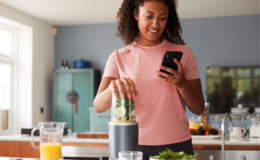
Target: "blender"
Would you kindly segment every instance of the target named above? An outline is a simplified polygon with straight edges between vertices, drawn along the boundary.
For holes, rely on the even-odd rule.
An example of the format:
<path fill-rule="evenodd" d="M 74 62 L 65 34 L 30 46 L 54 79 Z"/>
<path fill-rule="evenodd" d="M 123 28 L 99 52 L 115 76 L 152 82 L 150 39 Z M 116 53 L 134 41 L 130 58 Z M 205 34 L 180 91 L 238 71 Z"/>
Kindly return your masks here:
<path fill-rule="evenodd" d="M 65 122 L 39 122 L 38 125 L 38 127 L 34 128 L 31 133 L 31 145 L 36 149 L 40 149 L 40 159 L 43 160 L 57 160 L 61 159 L 61 150 L 63 134 L 64 130 Z M 34 143 L 34 132 L 35 130 L 39 130 L 40 134 L 40 146 L 35 146 Z"/>
<path fill-rule="evenodd" d="M 138 123 L 136 122 L 135 115 L 135 106 L 133 98 L 129 99 L 126 92 L 125 93 L 125 98 L 121 98 L 119 91 L 117 91 L 117 94 L 118 98 L 116 98 L 113 94 L 112 98 L 111 113 L 111 122 L 108 122 L 109 126 L 109 146 L 111 158 L 111 160 L 117 160 L 118 158 L 118 152 L 125 151 L 137 151 L 138 149 Z"/>

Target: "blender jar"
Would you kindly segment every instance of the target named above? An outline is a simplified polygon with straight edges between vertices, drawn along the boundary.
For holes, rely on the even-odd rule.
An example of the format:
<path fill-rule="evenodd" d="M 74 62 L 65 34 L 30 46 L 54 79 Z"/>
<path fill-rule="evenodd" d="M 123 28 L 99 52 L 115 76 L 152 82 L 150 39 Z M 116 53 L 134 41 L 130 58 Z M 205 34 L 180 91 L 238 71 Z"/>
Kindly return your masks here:
<path fill-rule="evenodd" d="M 255 108 L 255 114 L 254 112 L 250 118 L 250 137 L 256 138 L 260 138 L 260 107 L 256 107 L 258 108 Z"/>
<path fill-rule="evenodd" d="M 250 114 L 248 111 L 249 108 L 244 108 L 238 107 L 236 108 L 231 108 L 231 115 L 233 122 L 233 127 L 239 127 L 243 128 L 247 130 L 247 133 L 245 134 L 246 136 L 249 130 L 249 126 L 250 120 L 249 122 Z"/>
<path fill-rule="evenodd" d="M 117 94 L 118 98 L 116 98 L 113 94 L 112 98 L 111 113 L 111 122 L 136 122 L 135 115 L 135 105 L 134 100 L 133 98 L 129 99 L 126 92 L 125 93 L 125 98 L 123 98 L 120 96 L 120 92 L 117 90 Z"/>

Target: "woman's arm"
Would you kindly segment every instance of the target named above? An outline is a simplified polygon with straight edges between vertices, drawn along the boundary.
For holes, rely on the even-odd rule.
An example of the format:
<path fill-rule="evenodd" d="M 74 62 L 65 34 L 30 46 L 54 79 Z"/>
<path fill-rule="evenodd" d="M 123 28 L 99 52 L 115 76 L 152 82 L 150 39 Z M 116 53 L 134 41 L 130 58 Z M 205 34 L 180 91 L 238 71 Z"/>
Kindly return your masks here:
<path fill-rule="evenodd" d="M 199 115 L 203 113 L 204 109 L 204 105 L 205 105 L 204 99 L 201 86 L 201 82 L 200 79 L 194 79 L 192 80 L 185 80 L 187 81 L 186 85 L 185 85 L 181 88 L 179 88 L 179 90 L 186 104 L 190 111 L 194 113 L 195 114 Z"/>
<path fill-rule="evenodd" d="M 106 78 L 102 78 L 101 83 L 99 87 L 98 91 L 93 103 L 94 105 L 95 110 L 99 113 L 104 112 L 110 109 L 111 107 L 112 96 L 112 92 L 109 88 L 109 86 L 112 80 L 116 80 L 116 78 L 108 77 L 104 77 Z"/>

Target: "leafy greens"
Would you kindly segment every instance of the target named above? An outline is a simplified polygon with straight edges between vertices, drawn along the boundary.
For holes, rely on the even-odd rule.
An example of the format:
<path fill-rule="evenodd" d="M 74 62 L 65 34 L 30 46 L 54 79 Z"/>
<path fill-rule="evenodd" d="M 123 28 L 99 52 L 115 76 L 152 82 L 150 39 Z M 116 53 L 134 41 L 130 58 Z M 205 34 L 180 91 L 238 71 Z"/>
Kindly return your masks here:
<path fill-rule="evenodd" d="M 159 157 L 155 157 L 151 156 L 152 158 L 157 159 L 172 160 L 183 160 L 196 159 L 200 159 L 197 157 L 197 153 L 194 155 L 185 154 L 183 151 L 179 152 L 173 152 L 172 150 L 168 149 L 166 150 L 168 151 L 163 151 L 162 153 L 158 153 L 161 155 Z"/>

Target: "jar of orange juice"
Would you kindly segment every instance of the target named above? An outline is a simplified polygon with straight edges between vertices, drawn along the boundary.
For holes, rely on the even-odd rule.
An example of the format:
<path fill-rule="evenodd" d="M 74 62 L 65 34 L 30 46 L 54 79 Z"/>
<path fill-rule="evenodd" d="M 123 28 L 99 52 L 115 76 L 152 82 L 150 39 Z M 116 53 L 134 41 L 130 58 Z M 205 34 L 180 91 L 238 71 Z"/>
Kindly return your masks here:
<path fill-rule="evenodd" d="M 117 89 L 117 94 L 118 98 L 116 98 L 114 94 L 112 97 L 111 114 L 111 121 L 114 122 L 136 122 L 135 115 L 135 105 L 134 100 L 131 96 L 131 99 L 129 99 L 126 92 L 124 98 L 122 98 L 119 91 Z"/>

